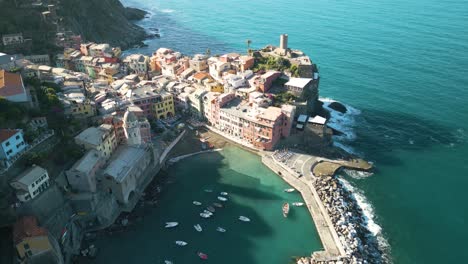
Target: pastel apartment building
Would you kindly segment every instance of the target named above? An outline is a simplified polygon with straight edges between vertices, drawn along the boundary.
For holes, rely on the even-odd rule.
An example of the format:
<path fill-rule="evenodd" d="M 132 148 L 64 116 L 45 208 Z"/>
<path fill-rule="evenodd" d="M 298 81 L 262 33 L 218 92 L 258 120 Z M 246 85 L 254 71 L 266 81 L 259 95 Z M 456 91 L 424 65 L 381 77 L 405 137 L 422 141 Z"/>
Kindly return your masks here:
<path fill-rule="evenodd" d="M 140 54 L 134 54 L 127 56 L 123 61 L 123 63 L 127 65 L 128 69 L 132 72 L 139 75 L 143 75 L 147 73 L 149 70 L 149 66 L 150 58 L 147 56 Z"/>
<path fill-rule="evenodd" d="M 83 147 L 87 150 L 95 149 L 105 160 L 108 160 L 117 146 L 117 142 L 113 127 L 113 126 L 107 124 L 103 124 L 98 127 L 90 127 L 81 132 L 80 134 L 75 137 L 75 142 L 79 145 Z"/>
<path fill-rule="evenodd" d="M 22 202 L 26 202 L 33 199 L 39 195 L 46 190 L 49 186 L 49 176 L 47 170 L 39 166 L 34 165 L 22 173 L 12 180 L 10 184 L 15 190 L 17 198 Z"/>
<path fill-rule="evenodd" d="M 25 87 L 23 80 L 20 74 L 12 73 L 8 72 L 4 70 L 0 70 L 0 97 L 2 97 L 9 101 L 13 102 L 22 103 L 26 103 L 30 104 L 31 98 L 28 91 Z"/>
<path fill-rule="evenodd" d="M 50 234 L 46 228 L 39 226 L 38 222 L 35 216 L 21 216 L 16 222 L 13 227 L 13 242 L 19 259 L 19 263 L 42 263 L 55 264 L 64 263 L 59 244 L 54 237 Z"/>
<path fill-rule="evenodd" d="M 258 90 L 264 93 L 269 91 L 273 84 L 273 82 L 281 76 L 281 72 L 277 71 L 267 71 L 267 72 L 263 74 L 258 78 L 255 81 L 255 86 L 256 84 Z"/>
<path fill-rule="evenodd" d="M 0 129 L 0 164 L 5 167 L 9 167 L 13 162 L 18 155 L 25 151 L 28 145 L 24 140 L 23 135 L 23 131 L 20 129 Z"/>
<path fill-rule="evenodd" d="M 153 117 L 159 119 L 163 119 L 174 116 L 175 114 L 173 95 L 164 91 L 157 89 L 155 85 L 143 85 L 139 87 L 134 89 L 127 92 L 126 97 L 131 103 L 137 106 L 143 110 L 145 116 L 149 117 Z"/>
<path fill-rule="evenodd" d="M 222 133 L 235 138 L 241 142 L 262 150 L 271 150 L 281 138 L 289 136 L 295 112 L 295 108 L 289 105 L 285 105 L 281 108 L 269 106 L 265 108 L 242 100 L 236 97 L 233 93 L 223 94 L 208 93 L 205 97 L 205 115 L 211 125 Z"/>

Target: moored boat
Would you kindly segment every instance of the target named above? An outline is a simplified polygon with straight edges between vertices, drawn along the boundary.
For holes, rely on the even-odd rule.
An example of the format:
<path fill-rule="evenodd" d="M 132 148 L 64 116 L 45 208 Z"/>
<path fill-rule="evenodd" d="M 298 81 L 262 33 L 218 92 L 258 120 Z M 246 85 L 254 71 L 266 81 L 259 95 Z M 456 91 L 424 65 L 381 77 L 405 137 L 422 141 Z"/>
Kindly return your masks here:
<path fill-rule="evenodd" d="M 178 222 L 166 222 L 165 228 L 169 228 L 176 227 L 178 224 Z"/>
<path fill-rule="evenodd" d="M 305 204 L 301 202 L 295 202 L 291 204 L 294 206 L 299 206 L 297 207 L 302 206 Z"/>
<path fill-rule="evenodd" d="M 221 192 L 220 194 L 224 196 L 227 196 L 229 194 L 226 192 Z"/>
<path fill-rule="evenodd" d="M 226 232 L 226 229 L 225 229 L 221 227 L 217 227 L 216 229 L 218 232 L 222 232 L 222 233 Z"/>
<path fill-rule="evenodd" d="M 250 222 L 250 219 L 244 216 L 240 216 L 239 219 L 240 220 L 244 222 Z"/>
<path fill-rule="evenodd" d="M 295 191 L 295 189 L 294 188 L 290 188 L 288 189 L 284 189 L 284 191 L 290 193 Z"/>
<path fill-rule="evenodd" d="M 202 204 L 201 202 L 197 201 L 193 201 L 193 204 L 199 206 Z"/>
<path fill-rule="evenodd" d="M 213 203 L 213 206 L 220 208 L 224 207 L 223 206 L 222 204 L 218 203 Z"/>
<path fill-rule="evenodd" d="M 188 243 L 184 241 L 176 241 L 175 243 L 179 246 L 186 246 Z"/>
<path fill-rule="evenodd" d="M 201 228 L 200 224 L 195 224 L 197 225 L 194 225 L 195 230 L 199 232 L 203 231 L 202 230 L 202 226 Z"/>
<path fill-rule="evenodd" d="M 204 253 L 200 252 L 197 253 L 197 254 L 200 258 L 204 260 L 208 259 L 208 255 Z"/>
<path fill-rule="evenodd" d="M 167 264 L 173 264 L 173 262 L 168 260 L 165 260 L 164 263 Z"/>
<path fill-rule="evenodd" d="M 215 208 L 211 206 L 209 206 L 208 205 L 207 210 L 213 213 L 215 212 Z"/>
<path fill-rule="evenodd" d="M 200 213 L 200 216 L 203 218 L 208 218 L 212 215 L 210 215 L 206 213 Z"/>
<path fill-rule="evenodd" d="M 204 191 L 208 193 L 210 193 L 214 191 L 210 189 L 209 189 L 205 189 Z"/>
<path fill-rule="evenodd" d="M 227 201 L 227 198 L 220 196 L 218 196 L 217 199 L 221 201 Z"/>
<path fill-rule="evenodd" d="M 283 216 L 286 217 L 288 216 L 290 208 L 289 203 L 284 203 L 282 207 Z"/>

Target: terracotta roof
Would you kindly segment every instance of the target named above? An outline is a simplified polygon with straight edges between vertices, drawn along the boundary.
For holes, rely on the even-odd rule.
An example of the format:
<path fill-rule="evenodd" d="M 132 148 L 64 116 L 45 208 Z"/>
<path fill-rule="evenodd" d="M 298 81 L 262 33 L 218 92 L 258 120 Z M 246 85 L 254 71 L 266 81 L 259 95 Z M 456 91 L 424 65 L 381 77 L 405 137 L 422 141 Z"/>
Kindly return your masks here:
<path fill-rule="evenodd" d="M 16 129 L 0 129 L 0 143 L 10 138 L 18 132 L 20 131 Z"/>
<path fill-rule="evenodd" d="M 14 243 L 16 244 L 20 242 L 25 238 L 30 237 L 44 236 L 48 234 L 47 230 L 45 228 L 38 226 L 37 220 L 35 216 L 24 216 L 17 220 L 18 221 L 14 224 L 13 231 L 13 235 Z"/>
<path fill-rule="evenodd" d="M 24 93 L 23 85 L 22 83 L 21 76 L 18 74 L 11 73 L 4 70 L 0 70 L 0 96 L 4 97 L 9 96 L 11 96 Z"/>
<path fill-rule="evenodd" d="M 198 80 L 202 80 L 206 78 L 208 78 L 211 76 L 208 73 L 204 72 L 200 72 L 196 73 L 194 76 L 193 74 L 193 78 Z"/>

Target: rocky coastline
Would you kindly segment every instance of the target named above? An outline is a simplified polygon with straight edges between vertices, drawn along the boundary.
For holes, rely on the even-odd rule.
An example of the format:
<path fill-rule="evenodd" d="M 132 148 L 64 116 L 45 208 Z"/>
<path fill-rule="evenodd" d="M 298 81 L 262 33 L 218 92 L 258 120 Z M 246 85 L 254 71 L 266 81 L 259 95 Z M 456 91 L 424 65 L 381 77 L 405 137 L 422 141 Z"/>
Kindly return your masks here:
<path fill-rule="evenodd" d="M 366 218 L 363 213 L 352 194 L 334 175 L 327 177 L 321 177 L 314 180 L 314 185 L 320 198 L 329 214 L 332 222 L 346 253 L 346 258 L 336 263 L 386 263 L 384 254 L 380 248 L 376 237 L 370 232 L 366 226 Z"/>
<path fill-rule="evenodd" d="M 88 41 L 92 41 L 100 43 L 108 43 L 114 46 L 119 46 L 124 50 L 136 46 L 144 46 L 143 41 L 151 36 L 141 27 L 133 22 L 143 19 L 148 14 L 147 12 L 136 8 L 124 7 L 119 0 L 89 0 L 85 1 L 63 0 L 60 3 L 59 13 L 64 19 L 65 26 L 77 34 L 81 34 L 84 39 Z"/>

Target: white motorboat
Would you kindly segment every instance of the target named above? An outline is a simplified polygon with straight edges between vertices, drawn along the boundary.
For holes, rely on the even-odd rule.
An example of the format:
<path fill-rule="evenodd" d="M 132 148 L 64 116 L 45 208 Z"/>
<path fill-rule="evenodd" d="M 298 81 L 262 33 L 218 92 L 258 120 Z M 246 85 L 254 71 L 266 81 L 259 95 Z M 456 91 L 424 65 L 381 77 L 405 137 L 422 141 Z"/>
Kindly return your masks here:
<path fill-rule="evenodd" d="M 239 219 L 240 220 L 244 222 L 250 222 L 250 219 L 244 216 L 240 216 Z"/>
<path fill-rule="evenodd" d="M 223 227 L 218 227 L 215 229 L 219 232 L 224 232 L 222 233 L 226 232 L 226 229 L 222 228 Z"/>
<path fill-rule="evenodd" d="M 209 189 L 205 189 L 204 191 L 208 193 L 210 193 L 214 191 L 210 189 Z"/>
<path fill-rule="evenodd" d="M 296 207 L 302 206 L 305 204 L 301 202 L 295 202 L 291 204 L 294 206 L 298 206 Z"/>
<path fill-rule="evenodd" d="M 227 196 L 229 194 L 226 192 L 221 192 L 220 194 L 224 196 Z"/>
<path fill-rule="evenodd" d="M 193 201 L 193 204 L 199 206 L 202 204 L 201 202 L 197 201 Z"/>
<path fill-rule="evenodd" d="M 227 198 L 220 196 L 218 196 L 217 199 L 221 201 L 227 201 Z"/>
<path fill-rule="evenodd" d="M 164 263 L 167 264 L 173 264 L 173 262 L 168 260 L 165 260 Z"/>
<path fill-rule="evenodd" d="M 210 215 L 210 216 L 214 214 L 213 213 L 207 210 L 204 210 L 203 213 Z"/>
<path fill-rule="evenodd" d="M 197 225 L 194 225 L 195 230 L 199 232 L 203 231 L 202 230 L 202 228 L 199 224 L 195 224 Z"/>
<path fill-rule="evenodd" d="M 211 215 L 204 213 L 200 213 L 200 216 L 203 218 L 209 218 Z"/>
<path fill-rule="evenodd" d="M 176 241 L 175 243 L 180 246 L 186 246 L 188 243 L 184 241 Z"/>
<path fill-rule="evenodd" d="M 283 191 L 290 193 L 295 191 L 295 189 L 293 188 L 288 188 L 290 189 L 286 189 Z"/>
<path fill-rule="evenodd" d="M 169 228 L 176 227 L 178 224 L 178 222 L 166 222 L 166 224 L 165 228 Z"/>

